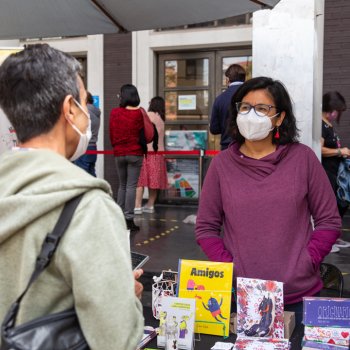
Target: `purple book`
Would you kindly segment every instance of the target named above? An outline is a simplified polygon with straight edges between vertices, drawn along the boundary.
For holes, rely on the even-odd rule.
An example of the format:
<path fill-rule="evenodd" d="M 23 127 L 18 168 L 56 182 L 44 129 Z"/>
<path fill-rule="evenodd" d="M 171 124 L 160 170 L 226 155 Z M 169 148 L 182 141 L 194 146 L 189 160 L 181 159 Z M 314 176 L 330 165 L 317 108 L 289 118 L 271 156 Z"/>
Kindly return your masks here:
<path fill-rule="evenodd" d="M 350 299 L 332 298 L 308 297 L 303 298 L 304 307 L 303 318 L 303 322 L 305 325 L 314 326 L 343 327 L 346 328 L 350 326 Z"/>

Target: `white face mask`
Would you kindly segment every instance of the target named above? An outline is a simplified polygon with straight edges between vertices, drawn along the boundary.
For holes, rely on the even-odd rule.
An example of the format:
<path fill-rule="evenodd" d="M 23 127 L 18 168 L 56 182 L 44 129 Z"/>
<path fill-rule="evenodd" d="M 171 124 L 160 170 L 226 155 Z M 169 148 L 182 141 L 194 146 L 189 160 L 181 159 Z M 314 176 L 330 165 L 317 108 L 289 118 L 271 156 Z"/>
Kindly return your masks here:
<path fill-rule="evenodd" d="M 250 113 L 244 114 L 238 113 L 237 120 L 237 124 L 240 134 L 246 139 L 250 141 L 257 141 L 265 139 L 273 129 L 271 119 L 272 118 L 276 117 L 279 113 L 272 116 L 258 116 L 255 112 L 253 108 L 248 112 Z"/>
<path fill-rule="evenodd" d="M 74 98 L 74 101 L 81 111 L 85 114 L 88 119 L 88 126 L 85 134 L 82 133 L 77 126 L 76 126 L 67 118 L 68 121 L 71 125 L 74 130 L 78 133 L 80 137 L 79 142 L 76 149 L 74 153 L 70 158 L 71 162 L 77 159 L 81 156 L 84 155 L 88 147 L 89 143 L 90 140 L 92 136 L 91 127 L 91 121 L 90 116 L 76 100 Z"/>

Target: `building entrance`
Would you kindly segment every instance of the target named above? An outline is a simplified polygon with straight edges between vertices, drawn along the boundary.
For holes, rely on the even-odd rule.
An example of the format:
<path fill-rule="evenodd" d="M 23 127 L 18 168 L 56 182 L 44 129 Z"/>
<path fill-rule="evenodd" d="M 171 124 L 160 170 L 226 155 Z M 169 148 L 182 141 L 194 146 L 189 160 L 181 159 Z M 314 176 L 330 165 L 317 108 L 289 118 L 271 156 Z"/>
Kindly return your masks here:
<path fill-rule="evenodd" d="M 243 48 L 241 49 L 204 51 L 202 52 L 191 52 L 168 54 L 159 54 L 158 59 L 158 93 L 165 98 L 166 104 L 166 131 L 177 130 L 201 131 L 203 135 L 201 139 L 205 141 L 205 149 L 220 150 L 220 135 L 214 136 L 209 133 L 209 129 L 210 113 L 215 97 L 226 89 L 224 73 L 228 66 L 234 63 L 242 65 L 247 71 L 247 76 L 251 77 L 252 63 L 251 48 Z M 203 148 L 201 144 L 196 148 Z"/>

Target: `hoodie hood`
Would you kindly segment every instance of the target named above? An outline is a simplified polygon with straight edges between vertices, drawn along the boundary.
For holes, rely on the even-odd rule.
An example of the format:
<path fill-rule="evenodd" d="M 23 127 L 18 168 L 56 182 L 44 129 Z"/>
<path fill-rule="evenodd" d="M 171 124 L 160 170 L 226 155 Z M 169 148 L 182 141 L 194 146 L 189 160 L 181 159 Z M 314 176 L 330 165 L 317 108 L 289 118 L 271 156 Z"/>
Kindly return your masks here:
<path fill-rule="evenodd" d="M 19 149 L 2 154 L 0 160 L 0 244 L 9 237 L 18 232 L 32 222 L 56 208 L 60 207 L 70 199 L 82 193 L 95 189 L 99 189 L 107 193 L 111 194 L 111 188 L 107 182 L 93 177 L 72 163 L 62 156 L 52 151 L 40 149 Z"/>
<path fill-rule="evenodd" d="M 279 145 L 276 150 L 276 151 L 270 154 L 265 157 L 258 159 L 251 158 L 244 155 L 239 151 L 240 144 L 236 142 L 232 142 L 227 150 L 230 157 L 236 164 L 241 170 L 249 176 L 257 180 L 262 180 L 266 177 L 273 173 L 277 167 L 279 163 L 288 153 L 293 144 Z"/>

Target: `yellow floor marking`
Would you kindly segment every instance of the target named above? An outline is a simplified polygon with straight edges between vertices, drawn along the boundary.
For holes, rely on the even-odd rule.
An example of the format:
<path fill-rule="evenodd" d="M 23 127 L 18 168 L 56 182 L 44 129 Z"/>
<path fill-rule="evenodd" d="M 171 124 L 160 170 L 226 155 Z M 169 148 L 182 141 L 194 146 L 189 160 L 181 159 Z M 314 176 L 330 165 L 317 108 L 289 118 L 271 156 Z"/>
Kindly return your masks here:
<path fill-rule="evenodd" d="M 179 226 L 175 226 L 171 228 L 170 229 L 165 231 L 148 238 L 148 240 L 144 240 L 143 242 L 139 242 L 135 243 L 135 246 L 140 246 L 149 244 L 154 241 L 170 234 L 179 228 Z"/>
<path fill-rule="evenodd" d="M 145 217 L 141 217 L 138 219 L 150 221 L 155 221 L 170 222 L 179 222 L 179 220 L 175 219 L 171 219 L 151 218 Z M 136 217 L 135 217 L 136 219 L 138 218 Z"/>

